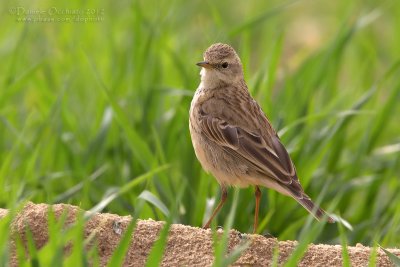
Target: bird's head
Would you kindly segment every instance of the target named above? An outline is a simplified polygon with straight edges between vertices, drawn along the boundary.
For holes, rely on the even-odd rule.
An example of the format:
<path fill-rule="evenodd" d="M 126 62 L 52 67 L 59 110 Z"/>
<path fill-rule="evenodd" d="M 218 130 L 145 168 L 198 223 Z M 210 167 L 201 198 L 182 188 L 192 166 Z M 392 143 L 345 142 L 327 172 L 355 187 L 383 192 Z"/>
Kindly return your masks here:
<path fill-rule="evenodd" d="M 202 77 L 202 82 L 207 83 L 207 85 L 212 87 L 217 86 L 220 84 L 231 84 L 243 79 L 243 72 L 242 65 L 240 59 L 234 49 L 230 45 L 219 43 L 217 43 L 212 45 L 205 51 L 204 56 L 204 61 L 196 63 L 199 66 L 203 68 L 200 73 Z"/>

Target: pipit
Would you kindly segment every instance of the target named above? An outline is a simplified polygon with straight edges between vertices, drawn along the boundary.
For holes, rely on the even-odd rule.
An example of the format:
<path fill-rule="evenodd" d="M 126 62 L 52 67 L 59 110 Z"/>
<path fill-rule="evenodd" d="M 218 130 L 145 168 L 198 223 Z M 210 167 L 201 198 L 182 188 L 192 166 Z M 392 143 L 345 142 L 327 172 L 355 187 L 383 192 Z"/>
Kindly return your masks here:
<path fill-rule="evenodd" d="M 241 61 L 234 49 L 226 44 L 218 43 L 210 46 L 204 53 L 204 61 L 197 63 L 201 68 L 201 82 L 195 93 L 191 103 L 189 124 L 191 137 L 196 155 L 204 170 L 212 174 L 220 184 L 221 190 L 221 199 L 204 228 L 208 228 L 212 221 L 227 199 L 227 186 L 245 187 L 255 185 L 255 210 L 253 230 L 255 232 L 258 225 L 259 206 L 261 195 L 260 186 L 273 189 L 285 195 L 292 197 L 319 220 L 325 218 L 329 222 L 334 222 L 334 219 L 327 215 L 321 208 L 317 207 L 305 193 L 299 181 L 295 167 L 288 153 L 258 103 L 251 97 L 244 79 Z"/>

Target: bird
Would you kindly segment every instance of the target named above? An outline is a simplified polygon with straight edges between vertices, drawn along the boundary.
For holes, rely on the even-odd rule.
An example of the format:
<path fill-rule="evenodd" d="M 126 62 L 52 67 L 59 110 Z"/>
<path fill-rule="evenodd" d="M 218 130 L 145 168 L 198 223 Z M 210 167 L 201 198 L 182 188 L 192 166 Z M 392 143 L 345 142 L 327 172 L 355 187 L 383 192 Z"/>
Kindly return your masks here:
<path fill-rule="evenodd" d="M 201 68 L 200 74 L 201 80 L 190 104 L 189 117 L 189 128 L 192 142 L 196 156 L 204 170 L 214 176 L 220 185 L 221 191 L 220 201 L 203 228 L 207 229 L 224 204 L 228 196 L 228 186 L 241 187 L 255 186 L 255 207 L 253 233 L 257 231 L 261 193 L 260 186 L 275 190 L 284 195 L 292 197 L 318 220 L 325 220 L 331 224 L 336 221 L 313 202 L 301 186 L 294 164 L 276 132 L 258 103 L 251 96 L 244 78 L 242 63 L 237 53 L 229 44 L 215 43 L 205 50 L 202 61 L 195 64 Z"/>

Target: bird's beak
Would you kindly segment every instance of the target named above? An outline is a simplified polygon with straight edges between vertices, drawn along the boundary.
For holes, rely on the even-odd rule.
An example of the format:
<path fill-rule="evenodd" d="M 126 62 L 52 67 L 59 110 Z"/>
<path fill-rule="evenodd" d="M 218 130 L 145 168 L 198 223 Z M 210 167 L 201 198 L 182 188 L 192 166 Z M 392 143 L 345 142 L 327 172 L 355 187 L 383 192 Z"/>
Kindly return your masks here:
<path fill-rule="evenodd" d="M 196 63 L 196 65 L 204 68 L 212 68 L 212 65 L 207 62 L 208 61 L 204 61 Z"/>

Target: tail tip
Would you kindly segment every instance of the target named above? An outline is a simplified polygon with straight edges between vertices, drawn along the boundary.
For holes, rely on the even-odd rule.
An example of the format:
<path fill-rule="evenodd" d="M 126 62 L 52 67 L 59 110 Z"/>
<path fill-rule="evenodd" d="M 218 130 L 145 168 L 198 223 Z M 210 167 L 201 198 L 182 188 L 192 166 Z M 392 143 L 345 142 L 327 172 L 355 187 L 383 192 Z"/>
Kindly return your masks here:
<path fill-rule="evenodd" d="M 338 221 L 336 220 L 332 217 L 328 215 L 327 220 L 328 223 L 335 223 Z"/>

